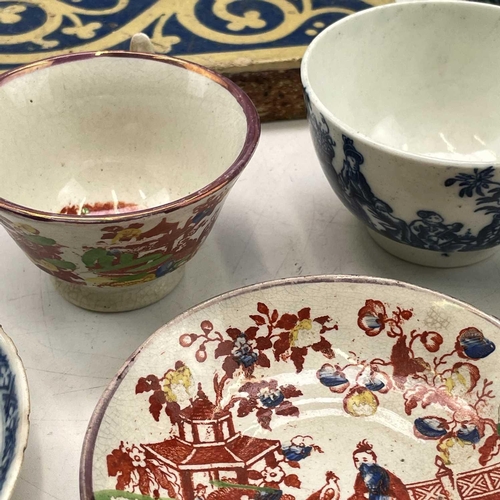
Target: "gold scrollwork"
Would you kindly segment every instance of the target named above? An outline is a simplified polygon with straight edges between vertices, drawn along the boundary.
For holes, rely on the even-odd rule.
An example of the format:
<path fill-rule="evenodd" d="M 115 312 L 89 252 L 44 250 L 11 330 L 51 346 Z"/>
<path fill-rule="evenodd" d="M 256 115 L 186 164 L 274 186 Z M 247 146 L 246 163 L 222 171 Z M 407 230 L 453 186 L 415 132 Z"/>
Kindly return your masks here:
<path fill-rule="evenodd" d="M 114 6 L 103 9 L 90 9 L 60 0 L 23 0 L 17 5 L 13 5 L 10 0 L 0 0 L 0 24 L 16 24 L 28 13 L 28 7 L 37 7 L 46 13 L 45 23 L 29 31 L 13 35 L 0 35 L 0 45 L 9 46 L 29 42 L 39 45 L 43 51 L 28 53 L 0 53 L 0 64 L 13 65 L 28 63 L 40 58 L 53 56 L 75 51 L 92 51 L 103 50 L 121 43 L 131 38 L 133 34 L 144 30 L 148 26 L 155 24 L 151 38 L 156 50 L 161 53 L 168 53 L 172 51 L 173 46 L 181 41 L 178 36 L 164 35 L 163 30 L 167 21 L 174 16 L 188 31 L 201 38 L 229 46 L 247 46 L 253 44 L 270 44 L 288 36 L 310 19 L 328 13 L 351 14 L 353 9 L 337 6 L 314 8 L 311 0 L 302 0 L 301 10 L 290 0 L 259 0 L 263 3 L 271 4 L 281 10 L 284 21 L 273 29 L 265 30 L 267 23 L 259 11 L 254 8 L 239 15 L 230 12 L 229 6 L 242 0 L 215 0 L 212 9 L 214 16 L 226 22 L 226 32 L 216 30 L 204 24 L 196 15 L 196 7 L 199 0 L 159 0 L 113 32 L 100 38 L 96 37 L 98 29 L 102 27 L 102 18 L 122 11 L 127 8 L 132 0 L 117 0 Z M 46 39 L 60 29 L 64 34 L 76 36 L 80 42 L 71 47 L 59 48 L 59 41 Z M 387 3 L 393 0 L 364 0 L 368 5 L 377 5 Z M 81 16 L 98 16 L 99 20 L 84 23 Z M 70 20 L 72 24 L 61 29 L 64 19 Z M 241 31 L 249 28 L 259 32 L 241 34 Z M 305 31 L 311 36 L 315 34 L 314 30 Z"/>
<path fill-rule="evenodd" d="M 65 18 L 69 19 L 74 26 L 61 29 L 63 33 L 76 35 L 79 39 L 89 39 L 95 37 L 95 30 L 101 27 L 103 23 L 95 22 L 84 25 L 79 16 L 83 15 L 90 16 L 104 16 L 120 12 L 128 5 L 129 0 L 117 0 L 117 4 L 113 8 L 96 10 L 87 9 L 56 0 L 22 0 L 23 5 L 9 5 L 1 8 L 1 3 L 5 3 L 9 0 L 0 0 L 0 23 L 14 24 L 22 20 L 22 16 L 28 11 L 27 6 L 33 6 L 42 9 L 46 15 L 46 21 L 39 27 L 27 32 L 15 35 L 0 35 L 0 45 L 11 45 L 32 42 L 44 48 L 54 48 L 60 43 L 55 40 L 46 40 L 45 37 L 57 31 Z"/>

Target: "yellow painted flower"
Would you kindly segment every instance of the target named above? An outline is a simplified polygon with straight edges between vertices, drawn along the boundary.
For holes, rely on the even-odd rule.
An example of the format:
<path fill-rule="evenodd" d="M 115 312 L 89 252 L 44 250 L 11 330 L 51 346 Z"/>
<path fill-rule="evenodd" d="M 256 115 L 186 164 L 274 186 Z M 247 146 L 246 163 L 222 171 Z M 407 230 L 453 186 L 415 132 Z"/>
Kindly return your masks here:
<path fill-rule="evenodd" d="M 27 224 L 21 223 L 15 225 L 17 227 L 23 231 L 32 234 L 38 234 L 38 231 L 31 226 Z"/>
<path fill-rule="evenodd" d="M 444 379 L 444 382 L 446 390 L 450 395 L 463 397 L 466 394 L 471 392 L 476 386 L 480 376 L 478 368 L 470 363 L 460 362 L 454 365 L 450 371 L 450 375 Z"/>
<path fill-rule="evenodd" d="M 377 396 L 371 391 L 365 387 L 357 386 L 350 390 L 344 398 L 343 406 L 345 411 L 352 416 L 357 417 L 363 417 L 370 416 L 376 413 L 379 403 Z"/>
<path fill-rule="evenodd" d="M 445 379 L 445 385 L 448 393 L 451 394 L 452 394 L 453 389 L 455 386 L 455 381 L 454 381 L 452 376 L 451 376 Z"/>
<path fill-rule="evenodd" d="M 318 342 L 321 340 L 320 329 L 320 325 L 314 325 L 311 319 L 306 318 L 299 321 L 296 325 L 290 332 L 290 343 L 291 347 L 304 347 L 309 346 Z"/>
<path fill-rule="evenodd" d="M 461 439 L 457 437 L 452 437 L 447 439 L 446 439 L 438 445 L 439 455 L 443 461 L 445 465 L 451 465 L 452 463 L 450 455 L 452 455 L 450 451 L 456 444 L 463 448 L 467 443 Z"/>
<path fill-rule="evenodd" d="M 192 374 L 188 366 L 182 365 L 173 370 L 168 371 L 165 376 L 163 386 L 163 390 L 165 394 L 165 397 L 168 402 L 176 402 L 184 390 L 185 395 L 193 385 L 193 379 Z"/>
<path fill-rule="evenodd" d="M 42 259 L 41 260 L 37 260 L 36 263 L 41 267 L 49 271 L 56 272 L 58 271 L 58 267 L 53 264 Z"/>
<path fill-rule="evenodd" d="M 124 240 L 129 241 L 133 239 L 134 237 L 137 241 L 138 238 L 141 234 L 141 230 L 137 228 L 126 228 L 128 229 L 123 229 L 117 232 L 117 233 L 112 240 L 113 244 Z"/>
<path fill-rule="evenodd" d="M 449 377 L 445 379 L 445 383 L 447 390 L 450 394 L 457 392 L 457 391 L 461 393 L 464 391 L 466 392 L 469 390 L 470 384 L 466 379 L 464 375 L 457 370 Z"/>

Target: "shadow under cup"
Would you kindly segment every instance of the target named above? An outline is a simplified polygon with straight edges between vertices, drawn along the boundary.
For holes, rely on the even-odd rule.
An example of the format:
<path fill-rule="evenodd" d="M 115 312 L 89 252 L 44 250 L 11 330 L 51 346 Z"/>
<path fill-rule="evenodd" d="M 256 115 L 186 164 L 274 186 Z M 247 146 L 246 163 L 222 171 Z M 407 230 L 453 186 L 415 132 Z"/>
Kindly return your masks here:
<path fill-rule="evenodd" d="M 420 264 L 441 267 L 450 267 L 471 264 L 490 256 L 500 243 L 500 175 L 497 170 L 500 147 L 500 32 L 497 28 L 500 17 L 500 8 L 473 2 L 442 1 L 438 2 L 419 1 L 398 3 L 373 8 L 345 18 L 326 29 L 310 45 L 302 63 L 302 76 L 312 134 L 322 167 L 339 198 L 368 228 L 370 233 L 381 246 L 398 257 Z"/>
<path fill-rule="evenodd" d="M 126 310 L 144 306 L 161 298 L 179 282 L 186 262 L 194 255 L 212 228 L 227 193 L 253 154 L 260 132 L 259 118 L 248 97 L 232 82 L 200 66 L 164 56 L 122 52 L 76 54 L 45 60 L 16 70 L 0 77 L 0 170 L 3 180 L 0 190 L 0 215 L 2 224 L 35 264 L 56 278 L 57 288 L 66 298 L 80 306 L 97 310 Z"/>

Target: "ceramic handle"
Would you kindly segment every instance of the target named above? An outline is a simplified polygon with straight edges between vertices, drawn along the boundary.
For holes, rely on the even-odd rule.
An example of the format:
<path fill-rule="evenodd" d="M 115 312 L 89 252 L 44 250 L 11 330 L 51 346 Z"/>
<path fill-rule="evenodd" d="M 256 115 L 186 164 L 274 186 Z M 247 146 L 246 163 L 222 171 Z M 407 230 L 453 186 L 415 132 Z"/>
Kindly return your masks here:
<path fill-rule="evenodd" d="M 154 47 L 150 39 L 146 34 L 142 33 L 137 33 L 131 38 L 129 50 L 134 52 L 155 53 Z"/>

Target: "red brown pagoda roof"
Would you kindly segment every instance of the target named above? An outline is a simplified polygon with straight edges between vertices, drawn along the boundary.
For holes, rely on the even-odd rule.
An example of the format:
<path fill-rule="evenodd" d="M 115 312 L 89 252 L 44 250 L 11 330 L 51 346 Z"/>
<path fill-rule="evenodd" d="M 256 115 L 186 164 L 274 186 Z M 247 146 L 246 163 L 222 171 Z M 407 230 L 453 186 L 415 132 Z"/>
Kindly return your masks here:
<path fill-rule="evenodd" d="M 203 391 L 199 383 L 197 397 L 187 408 L 183 409 L 180 413 L 183 417 L 192 420 L 199 420 L 203 421 L 217 419 L 222 417 L 228 415 L 228 411 L 221 411 L 211 402 Z"/>
<path fill-rule="evenodd" d="M 230 468 L 237 468 L 249 466 L 262 458 L 268 453 L 280 447 L 280 441 L 255 438 L 247 436 L 239 436 L 227 443 L 199 446 L 194 446 L 185 443 L 175 438 L 154 444 L 143 445 L 144 448 L 169 464 L 180 470 Z"/>

